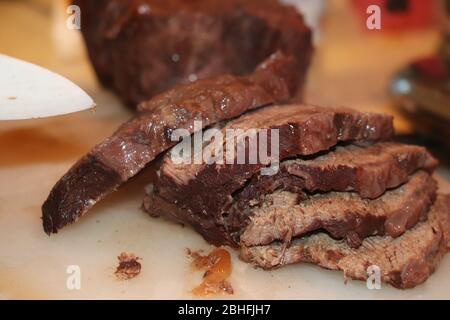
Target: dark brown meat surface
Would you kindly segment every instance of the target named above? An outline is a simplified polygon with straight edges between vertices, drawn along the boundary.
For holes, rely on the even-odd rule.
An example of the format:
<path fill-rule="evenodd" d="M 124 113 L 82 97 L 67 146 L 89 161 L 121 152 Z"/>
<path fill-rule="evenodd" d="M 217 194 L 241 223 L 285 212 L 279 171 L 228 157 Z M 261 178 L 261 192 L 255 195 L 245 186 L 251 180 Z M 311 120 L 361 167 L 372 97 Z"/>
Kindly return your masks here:
<path fill-rule="evenodd" d="M 42 207 L 44 229 L 47 234 L 54 233 L 66 225 L 74 222 L 85 213 L 97 202 L 116 189 L 123 183 L 135 175 L 160 154 L 175 145 L 178 141 L 172 141 L 172 132 L 177 129 L 184 129 L 193 134 L 195 120 L 201 120 L 204 127 L 225 120 L 234 118 L 249 110 L 288 100 L 291 96 L 290 91 L 296 82 L 295 71 L 292 67 L 295 63 L 292 59 L 278 53 L 273 55 L 256 69 L 255 73 L 240 77 L 226 75 L 204 80 L 200 80 L 193 84 L 181 85 L 157 96 L 150 101 L 143 103 L 140 107 L 143 112 L 123 125 L 110 137 L 96 146 L 73 166 L 56 184 Z"/>
<path fill-rule="evenodd" d="M 80 7 L 82 12 L 82 30 L 90 57 L 99 78 L 103 84 L 113 89 L 124 101 L 133 106 L 177 85 L 224 74 L 242 75 L 251 72 L 259 64 L 277 51 L 281 51 L 295 59 L 295 70 L 298 81 L 292 88 L 296 93 L 301 90 L 312 53 L 311 32 L 305 25 L 301 16 L 294 7 L 282 5 L 278 0 L 91 0 L 75 0 L 74 3 Z"/>
<path fill-rule="evenodd" d="M 374 199 L 380 196 L 388 189 L 395 188 L 407 181 L 410 175 L 420 168 L 431 174 L 439 162 L 423 147 L 390 142 L 382 142 L 368 146 L 346 145 L 337 147 L 319 156 L 307 157 L 286 160 L 281 163 L 279 173 L 274 176 L 255 175 L 237 192 L 233 193 L 233 204 L 228 211 L 227 228 L 230 233 L 234 234 L 234 238 L 239 239 L 242 229 L 248 222 L 254 208 L 263 202 L 266 194 L 270 194 L 277 190 L 282 190 L 295 193 L 302 199 L 304 193 L 339 191 L 353 191 L 357 193 L 363 198 Z"/>
<path fill-rule="evenodd" d="M 248 164 L 221 165 L 195 164 L 190 165 L 182 164 L 175 164 L 168 154 L 161 167 L 161 177 L 154 190 L 144 201 L 144 207 L 153 215 L 163 215 L 169 207 L 171 212 L 167 215 L 177 220 L 191 225 L 209 241 L 215 244 L 227 244 L 236 245 L 236 240 L 232 239 L 225 218 L 227 211 L 233 203 L 232 194 L 245 186 L 246 182 L 265 167 L 262 163 Z M 221 131 L 225 132 L 229 129 L 241 129 L 245 135 L 245 130 L 253 128 L 262 129 L 279 129 L 279 160 L 300 155 L 313 155 L 333 147 L 340 141 L 372 142 L 391 138 L 393 131 L 392 120 L 390 116 L 360 112 L 345 108 L 328 108 L 294 104 L 282 106 L 270 106 L 250 113 L 228 123 Z M 216 141 L 212 143 L 226 144 L 226 141 Z M 239 139 L 234 139 L 236 144 Z M 151 199 L 156 197 L 160 199 Z"/>
<path fill-rule="evenodd" d="M 298 188 L 312 192 L 317 191 L 325 192 L 330 191 L 354 191 L 364 198 L 374 199 L 382 195 L 386 189 L 394 188 L 407 181 L 409 175 L 418 169 L 423 169 L 432 173 L 439 162 L 423 147 L 391 142 L 386 142 L 365 146 L 350 145 L 339 146 L 332 150 L 316 157 L 300 158 L 283 161 L 277 176 L 270 176 L 258 175 L 239 193 L 238 198 L 244 200 L 252 199 L 261 194 L 268 193 L 281 186 L 294 185 Z"/>

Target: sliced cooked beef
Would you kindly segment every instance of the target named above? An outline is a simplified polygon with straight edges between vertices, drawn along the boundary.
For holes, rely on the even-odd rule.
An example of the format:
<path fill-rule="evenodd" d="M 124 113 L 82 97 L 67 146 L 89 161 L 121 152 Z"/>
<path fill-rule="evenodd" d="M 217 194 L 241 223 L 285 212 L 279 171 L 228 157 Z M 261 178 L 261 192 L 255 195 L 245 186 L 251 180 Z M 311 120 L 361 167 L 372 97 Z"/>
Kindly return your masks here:
<path fill-rule="evenodd" d="M 251 246 L 266 245 L 276 240 L 282 241 L 288 244 L 293 237 L 299 237 L 313 231 L 324 230 L 334 238 L 340 239 L 345 238 L 349 246 L 357 248 L 365 237 L 373 235 L 385 235 L 397 237 L 416 224 L 421 218 L 425 218 L 428 211 L 436 196 L 437 185 L 434 179 L 427 173 L 420 171 L 412 176 L 407 183 L 396 189 L 388 191 L 382 196 L 375 200 L 364 199 L 355 193 L 347 192 L 334 192 L 312 195 L 298 202 L 298 194 L 285 191 L 278 191 L 266 197 L 263 205 L 253 210 L 250 223 L 240 237 L 240 243 L 244 246 Z"/>
<path fill-rule="evenodd" d="M 381 280 L 398 288 L 412 288 L 424 282 L 437 268 L 441 259 L 448 250 L 448 244 L 450 237 L 450 195 L 440 195 L 431 209 L 427 221 L 421 222 L 398 238 L 385 237 L 377 236 L 366 238 L 358 249 L 351 248 L 345 242 L 335 240 L 325 233 L 318 233 L 294 240 L 289 247 L 281 243 L 275 243 L 266 246 L 242 247 L 241 254 L 242 259 L 262 268 L 269 269 L 284 265 L 302 262 L 313 263 L 325 268 L 335 270 L 342 270 L 346 278 L 366 280 L 369 266 L 379 266 L 381 273 Z"/>
<path fill-rule="evenodd" d="M 279 50 L 295 58 L 296 64 L 293 68 L 299 78 L 295 90 L 300 89 L 312 54 L 311 32 L 305 25 L 301 16 L 294 7 L 282 5 L 276 0 L 210 0 L 206 1 L 164 0 L 74 0 L 82 9 L 82 30 L 91 60 L 102 83 L 116 91 L 124 101 L 134 105 L 176 85 L 223 74 L 231 74 L 240 75 L 249 73 L 260 63 L 273 53 Z"/>
<path fill-rule="evenodd" d="M 245 183 L 245 187 L 233 193 L 230 202 L 225 203 L 224 207 L 219 209 L 225 217 L 224 222 L 227 231 L 233 239 L 235 243 L 239 243 L 241 235 L 254 213 L 265 202 L 265 195 L 273 193 L 278 190 L 291 192 L 293 200 L 306 200 L 306 192 L 347 191 L 356 190 L 362 198 L 375 195 L 388 189 L 397 187 L 408 180 L 408 175 L 419 169 L 427 170 L 431 174 L 438 163 L 423 147 L 387 142 L 363 147 L 351 145 L 338 147 L 322 155 L 305 159 L 300 158 L 283 161 L 280 166 L 280 172 L 274 176 L 255 175 Z M 189 210 L 182 209 L 181 195 L 184 191 L 190 195 L 188 190 L 180 190 L 178 195 L 174 192 L 166 191 L 163 176 L 156 184 L 156 190 L 151 190 L 145 199 L 144 207 L 154 215 L 164 215 L 181 222 L 184 216 L 189 214 Z M 425 192 L 418 197 L 422 197 L 424 201 L 419 203 L 425 206 L 427 200 L 432 199 L 435 191 L 435 185 L 433 181 L 429 181 L 425 174 L 421 174 L 422 179 L 414 178 L 416 182 L 428 182 L 424 185 L 415 184 L 415 188 L 410 188 L 410 195 L 421 191 Z M 350 234 L 349 240 L 358 245 L 360 238 L 374 231 L 375 227 L 379 228 L 383 227 L 382 216 L 365 229 L 361 229 L 358 233 Z M 397 228 L 393 228 L 392 219 L 386 225 L 386 232 L 391 235 L 404 233 L 405 221 L 398 221 Z M 252 232 L 247 232 L 246 242 L 253 245 L 259 243 L 248 240 L 253 233 L 264 232 L 255 227 Z M 415 207 L 416 211 L 408 209 L 414 223 L 418 217 L 412 214 L 420 209 L 418 201 Z M 349 216 L 347 228 L 352 228 L 351 221 L 356 223 L 354 214 L 351 220 Z M 368 215 L 360 224 L 368 222 L 372 216 Z M 292 225 L 284 225 L 285 230 L 289 229 Z M 365 203 L 364 199 L 360 199 L 360 203 Z M 209 185 L 211 191 L 215 186 Z M 408 214 L 398 216 L 405 218 Z"/>
<path fill-rule="evenodd" d="M 361 197 L 374 199 L 383 194 L 386 189 L 394 188 L 407 181 L 408 175 L 420 168 L 432 173 L 437 165 L 437 161 L 424 147 L 388 142 L 364 147 L 354 145 L 340 146 L 331 151 L 319 156 L 310 158 L 299 158 L 282 162 L 279 174 L 275 177 L 258 175 L 238 194 L 238 200 L 248 201 L 266 193 L 272 192 L 281 186 L 287 187 L 293 185 L 302 190 L 315 191 L 356 191 Z"/>
<path fill-rule="evenodd" d="M 197 165 L 175 164 L 168 155 L 161 168 L 161 177 L 155 189 L 144 203 L 145 209 L 154 215 L 165 214 L 154 209 L 153 204 L 156 201 L 166 207 L 171 207 L 176 204 L 179 209 L 169 215 L 179 215 L 177 220 L 190 224 L 209 241 L 215 244 L 227 244 L 236 245 L 236 240 L 232 238 L 226 224 L 225 217 L 227 211 L 233 203 L 232 195 L 244 186 L 247 181 L 264 167 L 263 163 L 253 164 L 237 164 L 236 157 L 233 165 L 211 165 L 205 164 Z M 312 155 L 335 146 L 340 141 L 351 141 L 366 142 L 391 138 L 393 131 L 391 116 L 358 112 L 352 109 L 340 108 L 329 108 L 301 105 L 287 105 L 285 106 L 272 106 L 252 112 L 228 123 L 222 130 L 225 136 L 228 129 L 241 129 L 243 137 L 247 129 L 278 129 L 280 145 L 279 150 L 279 159 L 283 159 L 299 155 Z M 227 142 L 215 140 L 204 147 L 207 148 L 216 143 L 224 144 L 223 148 L 225 151 Z M 230 138 L 236 150 L 239 139 Z M 163 199 L 150 199 L 155 196 Z"/>
<path fill-rule="evenodd" d="M 381 195 L 386 189 L 395 188 L 408 180 L 408 175 L 419 169 L 432 173 L 438 164 L 437 160 L 423 147 L 387 142 L 364 147 L 353 145 L 339 146 L 324 154 L 314 157 L 306 157 L 283 161 L 281 164 L 279 173 L 275 176 L 254 175 L 239 192 L 233 193 L 233 205 L 228 210 L 227 229 L 238 240 L 244 226 L 248 223 L 249 218 L 252 214 L 254 208 L 264 202 L 264 196 L 278 190 L 283 190 L 295 193 L 299 196 L 304 192 L 355 191 L 363 198 L 375 198 Z"/>
<path fill-rule="evenodd" d="M 194 132 L 194 120 L 201 120 L 204 127 L 218 122 L 236 117 L 248 110 L 290 99 L 289 89 L 295 86 L 296 77 L 292 76 L 295 72 L 293 59 L 275 53 L 252 74 L 242 77 L 231 76 L 227 75 L 177 87 L 156 97 L 152 100 L 141 105 L 142 113 L 125 124 L 112 136 L 92 149 L 90 153 L 84 157 L 69 170 L 54 187 L 42 208 L 44 229 L 49 234 L 57 231 L 66 225 L 74 222 L 98 201 L 135 175 L 157 156 L 177 143 L 172 140 L 171 133 L 176 129 L 185 129 L 189 132 Z"/>

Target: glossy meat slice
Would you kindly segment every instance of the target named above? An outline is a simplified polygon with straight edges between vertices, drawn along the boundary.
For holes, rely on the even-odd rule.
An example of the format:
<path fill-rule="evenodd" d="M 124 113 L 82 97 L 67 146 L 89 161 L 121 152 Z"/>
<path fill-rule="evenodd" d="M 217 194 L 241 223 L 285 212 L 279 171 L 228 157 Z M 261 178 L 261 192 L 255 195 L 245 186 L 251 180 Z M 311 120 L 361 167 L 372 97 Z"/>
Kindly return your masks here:
<path fill-rule="evenodd" d="M 194 120 L 201 120 L 204 127 L 218 122 L 236 117 L 248 110 L 271 104 L 288 100 L 290 96 L 290 88 L 295 87 L 296 78 L 293 59 L 278 53 L 273 55 L 252 74 L 241 77 L 227 75 L 177 87 L 156 97 L 150 101 L 142 104 L 140 108 L 145 111 L 120 127 L 114 135 L 97 145 L 68 171 L 54 187 L 42 208 L 44 229 L 47 234 L 54 233 L 66 225 L 74 222 L 102 198 L 116 189 L 124 182 L 135 175 L 157 156 L 176 144 L 171 134 L 176 129 L 183 128 L 192 133 L 194 129 Z"/>
<path fill-rule="evenodd" d="M 258 173 L 243 184 L 245 186 L 230 194 L 216 194 L 217 200 L 228 199 L 222 206 L 216 209 L 225 216 L 224 222 L 225 228 L 235 243 L 239 243 L 242 234 L 255 212 L 267 202 L 266 196 L 278 191 L 285 191 L 292 194 L 294 200 L 306 200 L 306 193 L 336 191 L 354 191 L 362 198 L 376 198 L 388 189 L 395 188 L 408 181 L 409 175 L 419 170 L 424 170 L 431 174 L 437 165 L 437 160 L 423 147 L 390 142 L 380 142 L 365 147 L 353 145 L 339 146 L 319 156 L 300 157 L 293 159 L 282 161 L 279 173 L 273 176 L 265 176 Z M 151 214 L 168 216 L 177 220 L 175 216 L 183 217 L 190 209 L 183 209 L 182 195 L 195 197 L 196 193 L 181 187 L 175 192 L 171 184 L 165 184 L 165 178 L 162 174 L 154 189 L 146 196 L 144 206 Z M 432 199 L 435 187 L 434 181 L 423 186 L 416 184 L 415 190 L 429 191 L 427 199 Z M 257 236 L 250 236 L 248 231 L 246 239 L 255 238 L 249 244 L 258 244 Z M 356 232 L 352 238 L 357 243 L 360 238 Z M 287 231 L 291 226 L 286 224 L 282 224 Z M 369 228 L 365 232 L 362 228 L 360 235 L 364 236 Z M 257 227 L 251 234 L 259 232 Z M 211 182 L 210 191 L 215 188 Z M 381 227 L 382 223 L 380 219 L 378 226 Z M 165 173 L 163 164 L 162 173 Z M 431 178 L 421 179 L 425 181 Z M 269 228 L 272 224 L 268 222 Z"/>
<path fill-rule="evenodd" d="M 356 141 L 360 143 L 372 142 L 391 138 L 393 132 L 392 117 L 385 115 L 359 112 L 348 108 L 334 108 L 320 107 L 298 104 L 271 106 L 254 111 L 228 123 L 222 130 L 225 136 L 228 129 L 241 129 L 244 136 L 247 129 L 277 129 L 279 133 L 279 160 L 300 155 L 313 155 L 333 147 L 339 142 L 346 141 Z M 209 241 L 215 244 L 229 244 L 236 245 L 236 241 L 232 238 L 227 226 L 229 217 L 224 218 L 233 202 L 232 195 L 245 186 L 246 182 L 266 166 L 262 163 L 250 164 L 238 164 L 235 157 L 234 165 L 182 164 L 175 164 L 168 154 L 161 167 L 161 175 L 154 189 L 144 202 L 145 209 L 154 215 L 162 214 L 154 209 L 152 197 L 159 197 L 171 204 L 175 204 L 180 209 L 169 215 L 179 214 L 178 220 L 192 225 Z M 227 138 L 223 141 L 215 140 L 204 148 L 211 147 L 214 143 L 224 144 L 223 150 L 226 150 Z M 231 142 L 237 151 L 239 139 L 232 137 Z M 248 144 L 243 147 L 248 149 Z M 233 153 L 236 158 L 238 153 Z"/>

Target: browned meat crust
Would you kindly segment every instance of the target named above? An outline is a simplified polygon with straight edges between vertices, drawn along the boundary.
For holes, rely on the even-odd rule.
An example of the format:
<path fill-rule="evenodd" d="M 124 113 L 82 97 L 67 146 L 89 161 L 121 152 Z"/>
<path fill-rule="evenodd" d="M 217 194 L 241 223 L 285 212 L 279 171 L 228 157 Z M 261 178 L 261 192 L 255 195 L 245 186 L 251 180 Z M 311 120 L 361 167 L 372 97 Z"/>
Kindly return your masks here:
<path fill-rule="evenodd" d="M 142 113 L 123 125 L 115 134 L 95 147 L 69 170 L 54 187 L 42 208 L 44 229 L 47 234 L 55 233 L 64 226 L 74 222 L 83 215 L 97 202 L 116 189 L 124 182 L 135 175 L 160 154 L 176 144 L 170 137 L 173 130 L 183 128 L 192 133 L 194 120 L 201 120 L 204 127 L 218 122 L 236 117 L 249 110 L 266 105 L 288 100 L 290 96 L 289 90 L 295 81 L 293 65 L 293 60 L 281 54 L 274 54 L 252 74 L 242 77 L 226 75 L 211 79 L 199 81 L 193 84 L 180 86 L 158 96 L 141 106 L 142 110 L 147 111 Z"/>
<path fill-rule="evenodd" d="M 236 241 L 229 232 L 228 225 L 235 224 L 229 220 L 234 217 L 227 217 L 228 210 L 233 203 L 232 195 L 244 186 L 246 182 L 263 168 L 264 164 L 207 165 L 209 164 L 195 165 L 175 164 L 168 155 L 161 168 L 161 177 L 152 193 L 144 203 L 144 207 L 153 215 L 164 215 L 166 211 L 157 209 L 179 207 L 174 211 L 167 214 L 172 217 L 177 215 L 177 220 L 190 224 L 210 242 L 217 245 L 224 244 L 236 245 Z M 364 142 L 388 139 L 393 135 L 392 119 L 390 116 L 358 112 L 354 110 L 345 108 L 328 108 L 311 106 L 296 104 L 298 105 L 272 106 L 252 112 L 228 123 L 222 130 L 239 128 L 245 130 L 250 128 L 267 129 L 279 129 L 280 159 L 301 155 L 312 155 L 335 146 L 339 141 L 353 141 Z M 155 196 L 163 199 L 150 199 Z M 162 205 L 156 207 L 156 202 Z"/>

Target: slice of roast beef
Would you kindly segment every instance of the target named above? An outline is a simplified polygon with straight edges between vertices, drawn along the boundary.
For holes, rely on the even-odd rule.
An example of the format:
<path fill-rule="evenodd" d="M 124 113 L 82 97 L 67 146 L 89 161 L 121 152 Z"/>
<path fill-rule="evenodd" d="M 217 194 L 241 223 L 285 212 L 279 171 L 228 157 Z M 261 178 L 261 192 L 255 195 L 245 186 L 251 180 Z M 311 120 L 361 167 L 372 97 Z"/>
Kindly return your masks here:
<path fill-rule="evenodd" d="M 226 75 L 177 87 L 156 97 L 152 100 L 141 105 L 142 113 L 123 125 L 109 138 L 95 147 L 69 170 L 54 187 L 42 208 L 44 229 L 47 234 L 54 233 L 66 225 L 74 222 L 102 198 L 116 189 L 124 182 L 135 175 L 157 156 L 177 143 L 173 141 L 171 133 L 176 129 L 184 129 L 191 133 L 194 131 L 194 120 L 201 120 L 204 127 L 218 122 L 236 117 L 245 112 L 262 106 L 288 100 L 290 96 L 290 89 L 296 87 L 295 66 L 294 60 L 278 53 L 273 55 L 252 74 L 241 77 Z"/>
<path fill-rule="evenodd" d="M 355 193 L 349 192 L 334 192 L 310 195 L 299 201 L 298 194 L 286 191 L 277 191 L 265 197 L 265 202 L 259 207 L 255 208 L 251 214 L 250 222 L 240 237 L 241 246 L 252 246 L 267 245 L 277 240 L 289 244 L 292 238 L 303 236 L 308 233 L 319 230 L 324 230 L 336 239 L 344 238 L 350 247 L 358 247 L 364 238 L 373 235 L 384 235 L 395 237 L 402 235 L 406 230 L 412 227 L 421 219 L 425 219 L 428 211 L 436 196 L 437 184 L 431 176 L 423 171 L 419 171 L 411 177 L 407 183 L 395 189 L 388 191 L 376 200 L 363 199 Z"/>
<path fill-rule="evenodd" d="M 384 193 L 386 189 L 395 188 L 408 180 L 408 176 L 419 168 L 432 173 L 438 164 L 437 160 L 423 147 L 391 142 L 386 142 L 364 147 L 354 145 L 338 146 L 332 150 L 316 157 L 304 157 L 282 162 L 280 170 L 276 177 L 260 175 L 254 176 L 251 182 L 236 196 L 239 201 L 246 201 L 271 192 L 280 187 L 293 185 L 303 190 L 314 191 L 356 191 L 361 197 L 373 199 L 378 197 Z"/>
<path fill-rule="evenodd" d="M 274 243 L 264 246 L 247 247 L 243 246 L 240 255 L 243 260 L 266 269 L 270 269 L 284 265 L 303 262 L 316 264 L 324 268 L 343 271 L 345 278 L 361 280 L 366 280 L 368 276 L 368 267 L 379 268 L 382 281 L 398 288 L 412 288 L 424 282 L 437 268 L 441 259 L 448 250 L 448 245 L 450 238 L 450 195 L 439 195 L 428 215 L 428 220 L 421 222 L 398 238 L 376 236 L 365 239 L 360 247 L 356 249 L 348 246 L 345 242 L 335 240 L 325 233 L 317 233 L 296 239 L 288 246 L 281 243 Z"/>
<path fill-rule="evenodd" d="M 243 228 L 248 222 L 254 208 L 264 202 L 264 196 L 278 190 L 290 191 L 299 195 L 304 192 L 353 191 L 357 192 L 361 197 L 372 199 L 378 197 L 388 189 L 397 187 L 408 180 L 408 175 L 419 169 L 432 173 L 438 164 L 437 160 L 423 147 L 390 142 L 384 142 L 364 147 L 353 145 L 339 146 L 321 155 L 314 157 L 304 157 L 283 161 L 278 174 L 274 176 L 254 175 L 239 191 L 233 194 L 233 205 L 228 209 L 227 230 L 238 240 Z"/>
<path fill-rule="evenodd" d="M 173 0 L 74 0 L 82 12 L 82 30 L 93 65 L 102 83 L 116 91 L 123 100 L 133 105 L 146 100 L 161 92 L 180 84 L 224 74 L 242 75 L 250 72 L 273 53 L 279 50 L 295 58 L 296 64 L 293 68 L 299 78 L 296 90 L 301 88 L 313 50 L 310 31 L 305 25 L 301 16 L 294 7 L 283 5 L 277 0 L 219 0 L 197 1 Z"/>
<path fill-rule="evenodd" d="M 384 115 L 365 113 L 345 108 L 329 108 L 295 104 L 283 106 L 272 106 L 252 112 L 229 123 L 221 129 L 225 137 L 224 141 L 215 140 L 204 148 L 218 149 L 214 144 L 221 144 L 224 151 L 229 143 L 237 150 L 239 141 L 242 147 L 248 149 L 249 144 L 234 137 L 228 138 L 226 134 L 229 129 L 242 129 L 238 136 L 245 136 L 247 129 L 277 129 L 279 133 L 279 160 L 300 155 L 312 155 L 333 147 L 340 141 L 357 141 L 358 143 L 389 139 L 393 135 L 392 117 Z M 232 166 L 229 161 L 226 165 L 190 164 L 176 164 L 172 159 L 171 155 L 167 155 L 160 170 L 160 178 L 154 190 L 144 202 L 145 209 L 155 216 L 163 213 L 153 209 L 151 197 L 155 196 L 163 198 L 155 200 L 170 202 L 166 206 L 176 205 L 179 209 L 175 211 L 180 214 L 178 220 L 193 225 L 210 243 L 237 245 L 236 240 L 232 238 L 227 225 L 227 214 L 234 201 L 232 195 L 242 189 L 252 177 L 265 167 L 264 163 L 248 164 L 238 164 L 236 157 Z M 234 152 L 235 158 L 238 153 Z"/>

